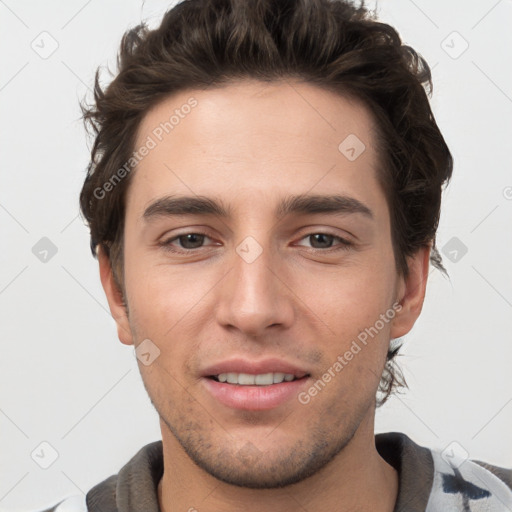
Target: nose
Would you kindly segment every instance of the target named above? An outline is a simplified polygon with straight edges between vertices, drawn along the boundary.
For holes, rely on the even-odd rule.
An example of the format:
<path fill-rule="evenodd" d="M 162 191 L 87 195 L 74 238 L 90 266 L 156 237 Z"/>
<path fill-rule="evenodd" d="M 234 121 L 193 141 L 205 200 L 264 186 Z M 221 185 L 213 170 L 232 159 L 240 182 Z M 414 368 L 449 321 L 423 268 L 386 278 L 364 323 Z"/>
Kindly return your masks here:
<path fill-rule="evenodd" d="M 219 290 L 218 298 L 219 302 L 216 310 L 218 322 L 225 327 L 238 330 L 248 337 L 255 338 L 268 334 L 271 327 L 275 329 L 283 329 L 292 326 L 294 316 L 293 299 L 293 293 L 287 285 L 283 270 L 283 265 L 278 261 L 278 256 L 249 237 L 246 245 L 240 244 L 230 260 L 230 269 Z"/>

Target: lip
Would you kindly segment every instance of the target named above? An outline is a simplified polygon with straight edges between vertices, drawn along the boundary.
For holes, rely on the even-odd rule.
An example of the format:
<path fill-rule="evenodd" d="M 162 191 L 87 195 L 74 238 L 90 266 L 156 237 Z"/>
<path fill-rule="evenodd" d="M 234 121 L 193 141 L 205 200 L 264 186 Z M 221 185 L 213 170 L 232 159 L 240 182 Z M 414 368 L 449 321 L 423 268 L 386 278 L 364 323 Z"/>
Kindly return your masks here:
<path fill-rule="evenodd" d="M 306 370 L 298 366 L 276 358 L 271 358 L 258 361 L 251 361 L 241 358 L 233 358 L 212 365 L 204 369 L 201 373 L 201 377 L 208 377 L 225 373 L 244 373 L 251 374 L 278 373 L 293 374 L 299 379 L 309 374 Z"/>
<path fill-rule="evenodd" d="M 275 358 L 269 358 L 259 361 L 252 361 L 241 358 L 233 358 L 212 365 L 204 369 L 201 373 L 203 383 L 208 393 L 217 401 L 230 408 L 251 411 L 262 411 L 276 408 L 288 401 L 299 393 L 309 380 L 310 374 L 304 369 L 294 364 Z M 244 373 L 253 374 L 278 373 L 292 374 L 298 379 L 293 381 L 285 381 L 281 383 L 264 386 L 254 385 L 238 385 L 218 382 L 210 377 L 225 373 Z"/>
<path fill-rule="evenodd" d="M 304 377 L 297 380 L 264 386 L 250 385 L 238 385 L 219 382 L 204 376 L 202 380 L 208 393 L 215 399 L 222 404 L 230 408 L 251 411 L 261 411 L 273 409 L 296 397 L 302 388 L 307 385 L 310 377 Z"/>

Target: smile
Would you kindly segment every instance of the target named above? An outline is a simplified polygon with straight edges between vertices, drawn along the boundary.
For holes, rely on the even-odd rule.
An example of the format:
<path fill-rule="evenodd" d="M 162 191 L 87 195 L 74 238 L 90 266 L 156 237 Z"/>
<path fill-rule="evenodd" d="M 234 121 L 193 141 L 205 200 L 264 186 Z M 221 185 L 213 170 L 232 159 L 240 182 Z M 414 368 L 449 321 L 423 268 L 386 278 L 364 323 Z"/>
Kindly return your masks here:
<path fill-rule="evenodd" d="M 295 375 L 278 372 L 263 373 L 255 375 L 246 373 L 234 373 L 230 372 L 212 376 L 213 379 L 219 382 L 238 385 L 248 385 L 267 386 L 284 382 L 284 381 L 289 382 L 298 379 Z"/>
<path fill-rule="evenodd" d="M 263 411 L 278 408 L 295 397 L 308 386 L 309 374 L 299 377 L 292 374 L 285 374 L 280 372 L 260 374 L 230 373 L 207 377 L 202 379 L 208 394 L 217 402 L 231 409 L 251 411 Z"/>

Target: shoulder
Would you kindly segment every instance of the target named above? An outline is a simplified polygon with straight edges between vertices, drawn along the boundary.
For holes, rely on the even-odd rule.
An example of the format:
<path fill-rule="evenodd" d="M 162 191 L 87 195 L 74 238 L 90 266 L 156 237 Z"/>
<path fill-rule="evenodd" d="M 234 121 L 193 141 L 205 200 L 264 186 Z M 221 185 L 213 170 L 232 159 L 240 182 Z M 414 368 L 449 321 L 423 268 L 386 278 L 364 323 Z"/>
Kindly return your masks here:
<path fill-rule="evenodd" d="M 64 499 L 57 504 L 40 512 L 87 512 L 86 497 L 85 495 L 75 495 Z"/>
<path fill-rule="evenodd" d="M 512 489 L 512 469 L 503 468 L 492 465 L 481 461 L 475 460 L 474 462 L 478 464 L 492 473 L 500 479 L 509 487 Z"/>
<path fill-rule="evenodd" d="M 512 469 L 501 468 L 484 462 L 469 459 L 466 452 L 456 443 L 441 451 L 421 446 L 404 434 L 396 431 L 376 435 L 376 446 L 381 456 L 398 471 L 399 479 L 399 492 L 395 512 L 443 512 L 448 511 L 499 512 L 512 509 Z"/>
<path fill-rule="evenodd" d="M 117 474 L 112 475 L 94 486 L 85 495 L 68 497 L 52 507 L 37 512 L 95 512 L 116 511 L 118 502 L 129 503 L 133 506 L 130 510 L 140 510 L 146 512 L 158 512 L 158 504 L 157 489 L 158 483 L 163 473 L 163 450 L 162 441 L 158 440 L 150 443 L 141 448 L 120 470 Z"/>
<path fill-rule="evenodd" d="M 461 454 L 451 448 L 442 452 L 435 450 L 431 450 L 434 467 L 433 483 L 426 512 L 436 512 L 440 510 L 470 510 L 475 512 L 512 510 L 512 469 L 501 468 L 487 463 L 468 459 L 466 454 Z"/>

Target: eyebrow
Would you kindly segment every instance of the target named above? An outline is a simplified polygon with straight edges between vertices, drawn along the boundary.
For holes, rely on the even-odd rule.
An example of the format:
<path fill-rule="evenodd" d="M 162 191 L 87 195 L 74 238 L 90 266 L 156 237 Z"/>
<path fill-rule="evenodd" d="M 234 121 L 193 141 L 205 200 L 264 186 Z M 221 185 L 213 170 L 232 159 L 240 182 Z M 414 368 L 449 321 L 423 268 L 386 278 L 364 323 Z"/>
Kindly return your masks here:
<path fill-rule="evenodd" d="M 374 215 L 371 209 L 360 201 L 352 197 L 341 195 L 312 195 L 302 194 L 283 198 L 275 209 L 275 217 L 281 217 L 292 214 L 360 214 L 374 220 Z M 147 222 L 159 217 L 164 217 L 184 215 L 211 215 L 226 219 L 232 216 L 232 210 L 221 202 L 214 199 L 202 196 L 165 196 L 154 201 L 145 209 L 142 218 Z"/>

